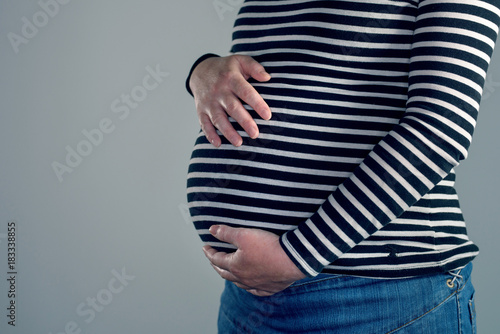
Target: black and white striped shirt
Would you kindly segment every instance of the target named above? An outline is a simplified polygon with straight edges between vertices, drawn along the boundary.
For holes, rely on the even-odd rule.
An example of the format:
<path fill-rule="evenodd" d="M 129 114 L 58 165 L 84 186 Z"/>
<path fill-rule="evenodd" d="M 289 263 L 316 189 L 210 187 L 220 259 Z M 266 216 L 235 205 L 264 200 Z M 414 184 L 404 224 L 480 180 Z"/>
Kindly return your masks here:
<path fill-rule="evenodd" d="M 269 105 L 273 115 L 271 120 L 265 121 L 246 105 L 259 127 L 260 137 L 252 141 L 233 119 L 230 119 L 244 140 L 242 147 L 235 147 L 225 140 L 220 148 L 214 148 L 200 131 L 193 151 L 188 174 L 188 202 L 195 227 L 204 242 L 220 250 L 231 251 L 232 246 L 218 241 L 210 235 L 207 228 L 215 224 L 264 229 L 281 235 L 281 245 L 297 266 L 310 277 L 320 272 L 375 277 L 403 277 L 448 271 L 464 266 L 478 254 L 478 247 L 468 239 L 454 184 L 455 178 L 454 168 L 466 157 L 476 122 L 484 81 L 497 36 L 500 12 L 499 1 L 453 0 L 263 0 L 246 0 L 235 21 L 231 53 L 253 56 L 273 77 L 266 83 L 251 82 Z"/>

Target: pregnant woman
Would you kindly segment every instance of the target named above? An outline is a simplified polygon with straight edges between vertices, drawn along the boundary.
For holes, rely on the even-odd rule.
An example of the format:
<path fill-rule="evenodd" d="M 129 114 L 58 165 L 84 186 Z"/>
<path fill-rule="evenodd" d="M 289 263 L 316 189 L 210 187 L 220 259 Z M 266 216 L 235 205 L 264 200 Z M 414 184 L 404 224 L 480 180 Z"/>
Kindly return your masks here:
<path fill-rule="evenodd" d="M 221 300 L 218 324 L 220 333 L 475 333 L 474 289 L 470 280 L 471 262 L 479 250 L 468 238 L 455 187 L 455 167 L 466 158 L 477 116 L 485 77 L 497 36 L 500 13 L 498 1 L 460 0 L 248 0 L 243 3 L 234 26 L 231 55 L 224 57 L 208 54 L 195 61 L 186 85 L 194 97 L 202 130 L 196 141 L 188 172 L 188 200 L 193 223 L 205 245 L 203 249 L 213 267 L 227 282 Z"/>

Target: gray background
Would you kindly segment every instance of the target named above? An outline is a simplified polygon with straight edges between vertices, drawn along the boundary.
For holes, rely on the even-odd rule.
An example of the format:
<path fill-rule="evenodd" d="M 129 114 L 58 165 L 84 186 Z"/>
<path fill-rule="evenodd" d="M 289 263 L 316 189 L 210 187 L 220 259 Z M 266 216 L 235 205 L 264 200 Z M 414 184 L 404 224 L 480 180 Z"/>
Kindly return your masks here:
<path fill-rule="evenodd" d="M 186 217 L 185 180 L 190 153 L 198 128 L 193 102 L 184 89 L 184 79 L 193 61 L 204 52 L 227 53 L 233 21 L 241 0 L 220 0 L 226 11 L 218 13 L 211 0 L 155 1 L 73 1 L 55 8 L 45 23 L 38 1 L 0 1 L 0 333 L 71 333 L 76 325 L 82 333 L 215 333 L 217 308 L 222 282 L 205 260 L 198 237 Z M 458 168 L 458 189 L 472 239 L 481 247 L 481 254 L 474 262 L 479 332 L 492 333 L 498 322 L 499 233 L 498 174 L 498 141 L 500 69 L 500 52 L 496 52 L 491 68 L 478 126 L 468 160 Z M 81 131 L 95 129 L 106 117 L 114 126 L 71 173 L 64 173 L 60 183 L 52 167 L 53 162 L 65 163 L 66 145 L 74 149 L 85 137 Z M 123 94 L 138 93 L 148 66 L 170 73 L 125 119 L 112 111 L 111 104 Z M 7 225 L 11 220 L 17 223 L 16 328 L 7 325 Z M 40 25 L 37 32 L 24 31 L 29 36 L 16 52 L 8 38 L 9 32 L 23 36 L 23 17 Z M 91 319 L 89 301 L 97 297 L 98 311 Z M 123 284 L 113 278 L 121 270 L 131 277 Z"/>

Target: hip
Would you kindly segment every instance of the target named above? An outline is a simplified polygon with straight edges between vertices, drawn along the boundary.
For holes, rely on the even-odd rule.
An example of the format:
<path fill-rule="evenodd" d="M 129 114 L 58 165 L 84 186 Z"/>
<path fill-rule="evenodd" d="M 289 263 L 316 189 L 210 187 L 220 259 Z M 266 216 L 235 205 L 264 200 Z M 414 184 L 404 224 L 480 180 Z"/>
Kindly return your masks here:
<path fill-rule="evenodd" d="M 469 262 L 463 270 L 401 279 L 373 279 L 353 276 L 321 274 L 314 278 L 308 278 L 296 282 L 281 292 L 269 297 L 257 297 L 227 282 L 221 298 L 221 306 L 219 314 L 219 333 L 387 333 L 444 333 L 475 333 L 474 289 L 470 278 L 472 266 Z"/>

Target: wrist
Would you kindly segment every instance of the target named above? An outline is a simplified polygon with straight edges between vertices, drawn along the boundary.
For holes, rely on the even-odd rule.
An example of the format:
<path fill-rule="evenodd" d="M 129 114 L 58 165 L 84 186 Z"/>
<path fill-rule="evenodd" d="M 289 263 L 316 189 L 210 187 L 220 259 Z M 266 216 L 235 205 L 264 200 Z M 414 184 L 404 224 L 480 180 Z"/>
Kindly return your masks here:
<path fill-rule="evenodd" d="M 187 77 L 185 87 L 186 85 L 186 89 L 191 96 L 193 96 L 192 89 L 191 91 L 190 84 L 190 80 L 193 73 L 195 69 L 200 63 L 209 58 L 216 57 L 221 57 L 219 56 L 211 53 L 207 53 L 198 58 L 194 63 L 191 68 Z"/>

